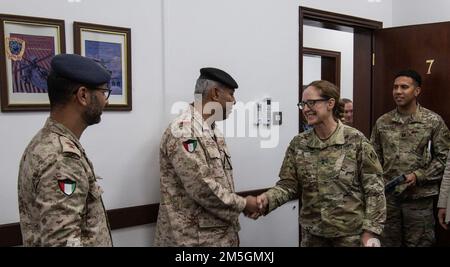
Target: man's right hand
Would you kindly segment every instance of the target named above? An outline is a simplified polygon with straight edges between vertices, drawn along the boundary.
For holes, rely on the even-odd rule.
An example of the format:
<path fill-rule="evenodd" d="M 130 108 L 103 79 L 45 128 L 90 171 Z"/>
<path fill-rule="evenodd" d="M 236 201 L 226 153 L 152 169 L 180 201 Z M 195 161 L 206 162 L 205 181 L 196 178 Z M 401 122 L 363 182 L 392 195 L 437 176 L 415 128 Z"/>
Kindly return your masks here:
<path fill-rule="evenodd" d="M 446 213 L 446 209 L 444 208 L 439 208 L 438 213 L 438 217 L 440 225 L 446 230 L 448 230 L 448 226 L 445 222 Z"/>

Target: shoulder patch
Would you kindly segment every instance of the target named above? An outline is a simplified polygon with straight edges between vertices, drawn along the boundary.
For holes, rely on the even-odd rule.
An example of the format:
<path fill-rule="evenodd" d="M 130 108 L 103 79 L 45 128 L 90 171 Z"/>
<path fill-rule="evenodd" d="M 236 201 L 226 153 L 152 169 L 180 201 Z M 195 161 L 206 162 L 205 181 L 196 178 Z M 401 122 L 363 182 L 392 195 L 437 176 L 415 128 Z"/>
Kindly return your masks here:
<path fill-rule="evenodd" d="M 64 179 L 66 180 L 58 180 L 58 185 L 60 189 L 65 195 L 70 196 L 73 194 L 76 188 L 76 182 L 73 181 L 69 179 Z"/>
<path fill-rule="evenodd" d="M 198 143 L 199 142 L 195 139 L 190 139 L 188 140 L 183 142 L 183 147 L 184 145 L 185 150 L 191 153 L 193 153 L 197 147 Z"/>
<path fill-rule="evenodd" d="M 62 148 L 62 152 L 64 153 L 68 153 L 75 154 L 79 157 L 81 157 L 81 152 L 73 142 L 74 141 L 72 141 L 66 137 L 62 136 L 60 136 L 60 141 Z"/>

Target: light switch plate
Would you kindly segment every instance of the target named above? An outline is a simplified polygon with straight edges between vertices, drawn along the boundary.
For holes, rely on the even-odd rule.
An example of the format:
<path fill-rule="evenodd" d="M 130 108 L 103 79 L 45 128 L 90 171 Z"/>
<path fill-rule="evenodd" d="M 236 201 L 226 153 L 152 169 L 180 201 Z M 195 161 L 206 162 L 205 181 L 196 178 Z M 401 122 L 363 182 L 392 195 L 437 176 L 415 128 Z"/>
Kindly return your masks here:
<path fill-rule="evenodd" d="M 281 125 L 282 123 L 282 112 L 274 112 L 273 115 L 273 125 Z"/>

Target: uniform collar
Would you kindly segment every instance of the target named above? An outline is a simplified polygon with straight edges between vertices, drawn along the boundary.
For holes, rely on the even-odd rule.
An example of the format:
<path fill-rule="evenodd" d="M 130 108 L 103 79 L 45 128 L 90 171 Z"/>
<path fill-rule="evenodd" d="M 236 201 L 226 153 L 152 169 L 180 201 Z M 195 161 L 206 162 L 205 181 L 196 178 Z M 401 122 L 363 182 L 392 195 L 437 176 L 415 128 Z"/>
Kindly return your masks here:
<path fill-rule="evenodd" d="M 345 144 L 344 131 L 345 127 L 341 121 L 339 119 L 337 127 L 335 131 L 327 140 L 323 141 L 318 137 L 314 131 L 315 130 L 311 130 L 309 134 L 310 134 L 310 140 L 307 145 L 308 147 L 313 148 L 317 148 L 321 149 L 325 148 L 329 146 L 337 145 L 341 145 Z"/>
<path fill-rule="evenodd" d="M 217 128 L 215 122 L 210 127 L 207 122 L 203 120 L 203 117 L 201 113 L 191 104 L 190 106 L 189 104 L 189 111 L 193 120 L 194 130 L 200 136 L 209 135 L 207 136 L 213 137 L 217 131 Z"/>
<path fill-rule="evenodd" d="M 392 119 L 393 122 L 395 122 L 403 124 L 407 122 L 411 122 L 409 123 L 416 122 L 420 122 L 422 121 L 423 107 L 422 108 L 420 104 L 417 104 L 417 107 L 415 113 L 414 113 L 409 116 L 402 116 L 398 111 L 398 109 L 395 109 L 394 115 Z"/>
<path fill-rule="evenodd" d="M 75 135 L 66 127 L 64 125 L 49 117 L 46 121 L 44 128 L 48 129 L 52 132 L 65 137 L 72 141 L 81 151 L 85 151 L 84 150 L 81 145 L 81 144 Z"/>

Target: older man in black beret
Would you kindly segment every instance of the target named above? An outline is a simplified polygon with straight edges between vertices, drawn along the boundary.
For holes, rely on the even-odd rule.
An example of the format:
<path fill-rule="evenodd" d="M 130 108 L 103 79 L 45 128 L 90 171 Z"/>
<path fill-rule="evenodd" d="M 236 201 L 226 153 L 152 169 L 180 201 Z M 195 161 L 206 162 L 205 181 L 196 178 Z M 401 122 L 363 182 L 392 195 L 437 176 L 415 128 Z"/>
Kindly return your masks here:
<path fill-rule="evenodd" d="M 240 228 L 238 219 L 241 212 L 250 213 L 257 212 L 256 198 L 249 196 L 245 198 L 240 196 L 235 193 L 232 171 L 231 157 L 224 138 L 215 125 L 215 121 L 225 120 L 231 112 L 231 108 L 235 103 L 234 91 L 238 86 L 236 82 L 229 74 L 222 70 L 214 68 L 202 68 L 197 82 L 195 92 L 195 102 L 191 105 L 169 125 L 162 137 L 160 148 L 160 169 L 161 173 L 160 182 L 161 197 L 156 229 L 155 246 L 239 246 L 238 232 Z"/>
<path fill-rule="evenodd" d="M 88 126 L 98 123 L 111 91 L 108 86 L 111 78 L 110 72 L 93 60 L 78 55 L 60 54 L 53 58 L 51 64 L 51 71 L 47 80 L 51 110 L 50 115 L 44 126 L 31 141 L 24 152 L 20 165 L 18 181 L 18 192 L 21 230 L 23 239 L 23 245 L 28 246 L 112 246 L 112 240 L 109 225 L 101 196 L 103 191 L 97 183 L 93 167 L 79 141 L 83 132 Z"/>

